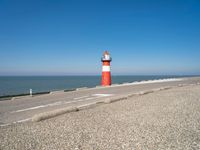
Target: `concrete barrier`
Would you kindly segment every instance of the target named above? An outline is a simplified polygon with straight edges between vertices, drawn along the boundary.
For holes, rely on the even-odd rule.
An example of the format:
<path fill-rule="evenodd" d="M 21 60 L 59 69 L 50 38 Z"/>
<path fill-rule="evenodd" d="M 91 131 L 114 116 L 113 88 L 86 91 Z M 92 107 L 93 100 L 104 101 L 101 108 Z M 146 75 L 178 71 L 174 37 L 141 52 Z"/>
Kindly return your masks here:
<path fill-rule="evenodd" d="M 86 109 L 92 108 L 98 105 L 98 104 L 102 104 L 104 103 L 103 101 L 99 101 L 99 102 L 90 103 L 82 105 L 75 107 L 71 107 L 63 108 L 51 111 L 38 114 L 32 117 L 32 121 L 34 122 L 38 122 L 44 120 L 55 117 L 59 115 L 61 115 L 67 113 L 74 112 Z"/>
<path fill-rule="evenodd" d="M 121 96 L 114 97 L 108 98 L 107 97 L 104 101 L 104 103 L 108 104 L 114 102 L 127 99 L 132 97 L 135 96 L 139 96 L 147 94 L 154 93 L 154 92 L 164 90 L 170 89 L 173 87 L 161 87 L 163 88 L 159 88 L 151 90 L 145 91 L 141 91 L 137 93 L 129 94 Z"/>
<path fill-rule="evenodd" d="M 141 91 L 137 93 L 135 94 L 137 95 L 144 95 L 145 91 Z"/>
<path fill-rule="evenodd" d="M 142 95 L 149 94 L 149 93 L 153 93 L 155 91 L 151 90 L 147 90 L 149 91 L 144 91 Z"/>
<path fill-rule="evenodd" d="M 72 112 L 78 111 L 78 108 L 76 107 L 66 107 L 68 108 L 63 108 L 51 111 L 38 114 L 32 117 L 32 121 L 34 122 L 38 122 L 42 120 L 48 119 L 53 117 L 67 113 Z"/>
<path fill-rule="evenodd" d="M 139 91 L 141 92 L 131 93 L 133 94 L 128 94 L 127 97 L 128 98 L 135 96 L 143 95 L 144 93 L 144 91 Z"/>
<path fill-rule="evenodd" d="M 122 100 L 124 100 L 128 98 L 128 96 L 127 95 L 123 96 L 125 95 L 121 96 L 117 96 L 109 98 L 106 98 L 104 101 L 104 103 L 108 104 L 111 103 L 116 102 Z"/>
<path fill-rule="evenodd" d="M 135 93 L 133 93 L 131 97 L 134 96 L 139 96 L 147 94 L 153 93 L 157 91 L 158 91 L 162 90 L 159 88 L 157 89 L 155 89 L 146 91 L 142 91 Z"/>
<path fill-rule="evenodd" d="M 80 110 L 92 108 L 96 106 L 97 106 L 98 103 L 96 102 L 92 103 L 90 103 L 78 106 L 77 109 Z"/>
<path fill-rule="evenodd" d="M 101 101 L 96 102 L 97 105 L 104 104 L 104 101 L 103 100 Z"/>
<path fill-rule="evenodd" d="M 136 95 L 134 94 L 129 94 L 128 93 L 127 98 L 130 98 Z"/>

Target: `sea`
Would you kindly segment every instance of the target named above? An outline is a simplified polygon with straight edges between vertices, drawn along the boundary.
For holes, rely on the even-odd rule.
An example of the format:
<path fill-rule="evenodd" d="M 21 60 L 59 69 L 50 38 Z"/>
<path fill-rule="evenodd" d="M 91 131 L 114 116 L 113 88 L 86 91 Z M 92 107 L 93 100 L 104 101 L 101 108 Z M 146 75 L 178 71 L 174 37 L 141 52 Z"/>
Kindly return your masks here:
<path fill-rule="evenodd" d="M 0 76 L 0 97 L 8 96 L 13 95 L 28 94 L 31 88 L 33 93 L 47 92 L 51 91 L 64 90 L 73 90 L 77 88 L 87 87 L 91 88 L 92 87 L 99 86 L 101 82 L 101 76 Z M 146 76 L 140 75 L 142 76 L 112 76 L 112 83 L 115 84 L 120 84 L 130 82 L 152 80 L 160 79 L 177 78 L 184 77 L 182 76 Z"/>

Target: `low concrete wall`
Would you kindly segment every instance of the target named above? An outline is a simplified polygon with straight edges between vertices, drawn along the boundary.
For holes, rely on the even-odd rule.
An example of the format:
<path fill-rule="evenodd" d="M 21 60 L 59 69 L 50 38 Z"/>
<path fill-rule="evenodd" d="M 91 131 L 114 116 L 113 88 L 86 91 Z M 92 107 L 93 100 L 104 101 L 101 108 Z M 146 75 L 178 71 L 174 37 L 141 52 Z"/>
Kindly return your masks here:
<path fill-rule="evenodd" d="M 98 103 L 96 102 L 92 103 L 90 103 L 78 106 L 77 108 L 79 111 L 85 109 L 93 108 L 93 107 L 97 106 Z"/>
<path fill-rule="evenodd" d="M 38 114 L 32 117 L 32 121 L 35 122 L 36 122 L 47 119 L 60 115 L 67 113 L 72 112 L 78 111 L 77 107 L 66 107 L 68 108 L 64 108 L 51 111 Z"/>

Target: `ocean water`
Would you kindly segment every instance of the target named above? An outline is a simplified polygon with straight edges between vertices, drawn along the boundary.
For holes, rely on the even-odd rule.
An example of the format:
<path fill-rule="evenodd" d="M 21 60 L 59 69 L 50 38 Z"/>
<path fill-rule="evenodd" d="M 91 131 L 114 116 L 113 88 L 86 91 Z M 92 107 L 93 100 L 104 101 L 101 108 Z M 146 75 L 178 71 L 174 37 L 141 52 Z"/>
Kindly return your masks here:
<path fill-rule="evenodd" d="M 67 90 L 84 87 L 94 87 L 100 85 L 101 81 L 101 76 L 1 76 L 0 79 L 0 96 L 12 95 L 23 94 L 29 93 L 29 89 L 32 89 L 34 93 L 51 91 L 60 90 Z M 138 81 L 149 80 L 160 79 L 173 78 L 182 77 L 180 76 L 112 76 L 112 83 L 114 84 L 116 83 L 121 84 L 121 83 Z"/>

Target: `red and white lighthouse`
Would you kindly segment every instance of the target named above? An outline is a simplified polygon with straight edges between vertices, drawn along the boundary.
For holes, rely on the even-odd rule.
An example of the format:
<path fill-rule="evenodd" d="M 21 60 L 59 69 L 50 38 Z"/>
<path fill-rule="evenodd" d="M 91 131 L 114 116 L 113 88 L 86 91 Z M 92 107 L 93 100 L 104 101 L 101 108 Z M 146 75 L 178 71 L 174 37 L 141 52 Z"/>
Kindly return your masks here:
<path fill-rule="evenodd" d="M 103 86 L 107 86 L 111 85 L 111 78 L 110 67 L 110 63 L 112 59 L 111 58 L 109 53 L 107 52 L 109 51 L 105 51 L 103 54 L 103 55 L 101 59 L 102 63 L 102 80 L 101 85 Z"/>

